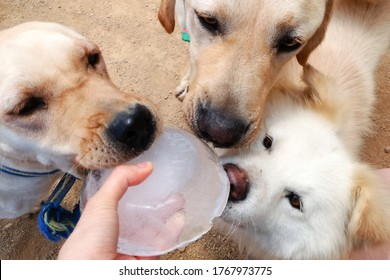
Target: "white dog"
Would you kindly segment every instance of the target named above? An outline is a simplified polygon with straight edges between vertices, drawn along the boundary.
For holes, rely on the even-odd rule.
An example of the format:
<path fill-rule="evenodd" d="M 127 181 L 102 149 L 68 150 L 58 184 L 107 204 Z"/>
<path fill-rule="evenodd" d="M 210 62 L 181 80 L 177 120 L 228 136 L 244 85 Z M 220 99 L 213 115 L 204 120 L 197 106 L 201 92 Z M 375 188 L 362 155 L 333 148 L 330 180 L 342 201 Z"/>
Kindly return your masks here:
<path fill-rule="evenodd" d="M 303 87 L 296 82 L 286 81 L 285 87 L 279 86 L 272 91 L 266 104 L 264 122 L 256 141 L 248 148 L 228 151 L 221 159 L 231 182 L 230 200 L 222 216 L 220 226 L 234 236 L 243 250 L 252 258 L 298 259 L 328 259 L 347 258 L 351 250 L 390 241 L 390 188 L 384 184 L 372 169 L 358 160 L 358 154 L 363 135 L 370 128 L 370 114 L 373 108 L 375 85 L 375 71 L 378 61 L 388 48 L 390 36 L 390 2 L 386 1 L 380 4 L 345 3 L 338 3 L 328 27 L 328 31 L 324 41 L 312 54 L 309 60 L 320 72 L 309 66 L 305 68 L 303 79 L 307 87 Z M 297 73 L 293 79 L 297 79 L 301 72 L 292 68 L 289 73 Z"/>
<path fill-rule="evenodd" d="M 129 94 L 120 91 L 111 81 L 108 75 L 103 58 L 97 46 L 76 32 L 59 24 L 36 22 L 29 22 L 0 32 L 0 214 L 0 218 L 13 218 L 32 211 L 47 194 L 54 182 L 64 172 L 70 172 L 77 176 L 82 176 L 86 170 L 115 166 L 136 156 L 148 148 L 158 134 L 160 124 L 158 115 L 153 105 L 147 100 L 133 93 Z"/>

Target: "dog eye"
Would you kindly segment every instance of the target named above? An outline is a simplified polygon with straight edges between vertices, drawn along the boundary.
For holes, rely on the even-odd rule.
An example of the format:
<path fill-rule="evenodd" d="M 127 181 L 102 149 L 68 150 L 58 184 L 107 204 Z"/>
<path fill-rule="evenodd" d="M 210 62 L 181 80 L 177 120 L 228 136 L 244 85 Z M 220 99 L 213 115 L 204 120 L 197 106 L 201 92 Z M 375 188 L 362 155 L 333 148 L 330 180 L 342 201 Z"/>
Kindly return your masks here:
<path fill-rule="evenodd" d="M 291 35 L 287 35 L 280 40 L 278 46 L 278 53 L 288 53 L 296 50 L 301 47 L 302 44 L 300 39 L 297 37 L 292 37 Z"/>
<path fill-rule="evenodd" d="M 264 138 L 262 144 L 263 142 L 263 145 L 267 150 L 271 148 L 273 143 L 273 138 L 268 135 L 267 134 Z"/>
<path fill-rule="evenodd" d="M 203 14 L 199 14 L 197 13 L 198 18 L 201 24 L 204 28 L 210 32 L 215 34 L 216 33 L 219 31 L 219 24 L 217 19 L 211 16 Z"/>
<path fill-rule="evenodd" d="M 14 110 L 12 114 L 22 116 L 27 116 L 31 115 L 37 111 L 44 109 L 47 109 L 47 105 L 44 99 L 40 97 L 33 97 L 29 98 L 18 106 Z"/>
<path fill-rule="evenodd" d="M 301 210 L 299 211 L 303 212 L 303 204 L 300 196 L 292 192 L 290 192 L 286 197 L 288 198 L 291 206 L 296 209 Z"/>
<path fill-rule="evenodd" d="M 94 66 L 98 64 L 100 60 L 100 55 L 99 53 L 95 53 L 93 54 L 89 54 L 88 57 L 88 63 L 90 66 Z"/>

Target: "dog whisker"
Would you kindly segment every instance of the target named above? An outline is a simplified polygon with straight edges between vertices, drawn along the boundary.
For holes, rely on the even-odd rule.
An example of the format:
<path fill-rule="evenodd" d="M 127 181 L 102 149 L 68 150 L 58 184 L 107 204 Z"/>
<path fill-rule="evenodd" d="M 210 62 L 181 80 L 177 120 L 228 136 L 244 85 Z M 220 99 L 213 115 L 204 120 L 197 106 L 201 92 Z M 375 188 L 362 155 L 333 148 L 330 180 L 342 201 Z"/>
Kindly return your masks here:
<path fill-rule="evenodd" d="M 226 239 L 230 239 L 233 235 L 238 229 L 240 225 L 241 221 L 239 219 L 238 221 L 234 221 L 231 225 L 229 230 L 228 231 L 225 236 Z"/>
<path fill-rule="evenodd" d="M 257 237 L 257 229 L 256 224 L 254 220 L 252 215 L 251 214 L 250 219 L 252 223 L 255 234 Z"/>

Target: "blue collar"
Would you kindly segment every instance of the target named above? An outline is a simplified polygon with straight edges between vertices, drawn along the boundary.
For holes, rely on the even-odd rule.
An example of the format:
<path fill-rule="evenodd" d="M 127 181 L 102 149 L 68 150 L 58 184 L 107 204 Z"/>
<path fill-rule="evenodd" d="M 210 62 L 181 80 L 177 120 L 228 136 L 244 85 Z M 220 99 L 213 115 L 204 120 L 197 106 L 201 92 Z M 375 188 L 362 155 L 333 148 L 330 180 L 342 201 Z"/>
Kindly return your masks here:
<path fill-rule="evenodd" d="M 31 172 L 18 170 L 13 168 L 2 165 L 0 165 L 0 173 L 4 173 L 9 175 L 26 178 L 42 177 L 51 175 L 56 173 L 60 171 L 59 169 L 54 170 L 46 172 Z"/>

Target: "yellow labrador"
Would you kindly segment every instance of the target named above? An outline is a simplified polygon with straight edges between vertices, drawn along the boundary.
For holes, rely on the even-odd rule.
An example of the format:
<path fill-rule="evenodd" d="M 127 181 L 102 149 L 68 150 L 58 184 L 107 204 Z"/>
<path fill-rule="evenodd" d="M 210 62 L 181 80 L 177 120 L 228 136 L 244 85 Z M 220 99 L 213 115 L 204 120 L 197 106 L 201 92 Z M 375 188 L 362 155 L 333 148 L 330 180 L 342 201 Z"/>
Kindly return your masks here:
<path fill-rule="evenodd" d="M 161 0 L 159 19 L 167 32 L 172 32 L 175 26 L 175 13 L 181 25 L 186 25 L 191 38 L 190 47 L 190 68 L 177 91 L 180 98 L 184 100 L 189 123 L 195 133 L 202 138 L 211 142 L 218 147 L 236 147 L 250 143 L 255 137 L 260 128 L 265 100 L 270 90 L 278 80 L 280 70 L 297 56 L 301 64 L 305 63 L 310 53 L 322 40 L 330 17 L 333 0 L 304 1 L 278 0 L 250 0 L 244 1 L 222 0 Z"/>
<path fill-rule="evenodd" d="M 69 172 L 80 177 L 87 170 L 115 166 L 136 156 L 147 149 L 158 135 L 160 124 L 159 117 L 154 107 L 148 100 L 133 93 L 123 93 L 111 82 L 101 53 L 96 45 L 78 33 L 59 24 L 38 22 L 28 22 L 0 32 L 0 194 L 0 218 L 13 218 L 29 212 L 47 193 L 56 178 L 62 175 L 60 171 Z"/>
<path fill-rule="evenodd" d="M 266 98 L 273 86 L 288 83 L 286 77 L 299 75 L 301 71 L 297 59 L 301 65 L 305 64 L 310 54 L 322 41 L 330 19 L 334 3 L 345 2 L 352 7 L 358 2 L 383 2 L 383 0 L 250 0 L 243 1 L 226 0 L 162 0 L 158 15 L 161 23 L 169 33 L 175 29 L 175 16 L 181 27 L 186 26 L 191 38 L 189 49 L 190 67 L 177 90 L 180 99 L 184 99 L 184 106 L 190 126 L 197 135 L 219 147 L 239 147 L 251 143 L 255 138 L 260 128 Z M 351 12 L 347 8 L 346 16 Z"/>
<path fill-rule="evenodd" d="M 375 100 L 375 72 L 381 58 L 388 50 L 390 39 L 390 0 L 377 5 L 352 6 L 344 4 L 335 9 L 324 42 L 311 54 L 310 61 L 318 70 L 307 65 L 303 74 L 306 88 L 282 87 L 273 89 L 266 102 L 263 126 L 256 140 L 249 147 L 228 150 L 221 159 L 230 180 L 230 198 L 222 216 L 221 226 L 237 240 L 243 250 L 252 258 L 301 259 L 330 259 L 347 258 L 353 250 L 390 243 L 390 188 L 371 167 L 358 160 L 365 134 L 370 130 Z M 348 9 L 349 16 L 344 15 Z"/>

